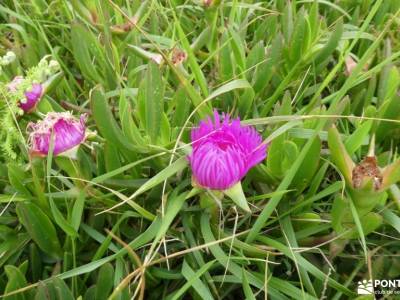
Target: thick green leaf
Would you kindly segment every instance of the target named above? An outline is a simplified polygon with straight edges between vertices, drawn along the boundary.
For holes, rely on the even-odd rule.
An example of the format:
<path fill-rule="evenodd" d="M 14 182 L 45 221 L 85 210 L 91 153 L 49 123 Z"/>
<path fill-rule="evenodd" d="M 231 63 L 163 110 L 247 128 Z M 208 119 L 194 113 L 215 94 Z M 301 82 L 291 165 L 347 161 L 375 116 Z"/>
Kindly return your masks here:
<path fill-rule="evenodd" d="M 229 30 L 231 45 L 235 59 L 236 62 L 239 68 L 239 73 L 242 73 L 245 69 L 245 51 L 243 43 L 239 35 L 231 28 L 229 28 Z"/>
<path fill-rule="evenodd" d="M 57 299 L 68 300 L 72 300 L 74 299 L 73 295 L 71 291 L 68 287 L 66 283 L 62 280 L 56 277 L 53 279 L 52 280 L 52 284 L 54 288 L 55 292 L 55 298 Z"/>
<path fill-rule="evenodd" d="M 294 27 L 289 46 L 289 58 L 292 63 L 293 64 L 302 59 L 303 53 L 305 49 L 303 48 L 307 48 L 308 44 L 307 23 L 306 18 L 302 10 L 297 17 L 296 23 Z"/>
<path fill-rule="evenodd" d="M 202 92 L 203 96 L 207 97 L 208 95 L 208 89 L 206 80 L 204 75 L 200 67 L 197 62 L 195 55 L 195 54 L 191 48 L 189 43 L 180 23 L 177 19 L 177 17 L 174 13 L 175 20 L 175 24 L 178 35 L 183 47 L 187 54 L 187 58 L 191 69 L 194 75 L 194 77 Z"/>
<path fill-rule="evenodd" d="M 400 217 L 391 210 L 389 209 L 384 209 L 382 213 L 384 221 L 389 224 L 394 228 L 395 228 L 398 233 L 400 233 Z"/>
<path fill-rule="evenodd" d="M 138 94 L 138 106 L 140 118 L 145 129 L 150 138 L 151 142 L 155 144 L 158 137 L 159 137 L 161 124 L 161 115 L 163 111 L 164 95 L 164 86 L 159 66 L 153 62 L 149 62 L 146 73 L 139 87 Z"/>
<path fill-rule="evenodd" d="M 345 143 L 345 147 L 349 155 L 352 155 L 355 151 L 359 149 L 362 144 L 363 146 L 364 140 L 367 136 L 372 126 L 372 120 L 368 120 L 362 124 L 346 139 Z"/>
<path fill-rule="evenodd" d="M 4 292 L 6 294 L 24 287 L 27 285 L 27 282 L 24 275 L 17 267 L 9 265 L 8 265 L 4 267 L 4 269 L 8 279 L 7 285 L 6 286 Z M 24 293 L 19 293 L 11 296 L 5 297 L 4 298 L 4 299 L 9 300 L 23 300 L 27 299 L 28 300 L 29 298 L 28 294 L 26 292 Z"/>
<path fill-rule="evenodd" d="M 112 289 L 113 285 L 114 270 L 113 266 L 109 263 L 106 263 L 100 268 L 96 285 L 95 299 L 101 300 L 102 299 L 108 299 L 108 297 Z"/>
<path fill-rule="evenodd" d="M 320 139 L 316 138 L 311 146 L 308 154 L 308 158 L 304 160 L 299 169 L 297 173 L 293 179 L 292 184 L 293 188 L 296 188 L 299 192 L 304 190 L 308 186 L 312 180 L 318 167 L 320 159 L 320 152 L 322 147 Z M 294 163 L 294 158 L 293 161 Z"/>
<path fill-rule="evenodd" d="M 51 255 L 57 258 L 61 257 L 62 252 L 57 233 L 53 225 L 50 220 L 44 212 L 37 206 L 33 203 L 29 202 L 21 202 L 17 204 L 17 211 L 18 217 L 20 221 L 24 226 L 26 230 L 32 238 L 42 250 Z"/>
<path fill-rule="evenodd" d="M 347 182 L 350 183 L 352 182 L 352 171 L 355 165 L 348 153 L 340 137 L 339 133 L 335 127 L 331 127 L 328 132 L 328 143 L 332 158 L 333 161 Z"/>
<path fill-rule="evenodd" d="M 400 181 L 400 159 L 398 159 L 392 163 L 384 168 L 382 172 L 383 179 L 381 189 L 384 190 L 390 187 L 391 185 L 396 183 L 396 182 Z"/>
<path fill-rule="evenodd" d="M 92 90 L 90 101 L 91 105 L 91 110 L 98 129 L 104 138 L 109 142 L 117 146 L 120 150 L 124 151 L 129 154 L 136 150 L 135 146 L 130 143 L 125 137 L 118 125 L 108 106 L 106 98 L 103 91 L 98 87 Z M 103 121 L 107 119 L 107 122 Z"/>
<path fill-rule="evenodd" d="M 80 191 L 78 197 L 77 197 L 73 206 L 71 216 L 70 223 L 73 229 L 77 232 L 81 223 L 81 221 L 84 209 L 85 201 L 85 193 L 82 191 Z"/>
<path fill-rule="evenodd" d="M 267 163 L 267 167 L 271 174 L 272 174 L 278 178 L 279 178 L 284 175 L 283 174 L 283 162 L 285 154 L 284 147 L 284 143 L 285 139 L 284 135 L 281 135 L 274 139 L 273 139 L 268 148 Z"/>
<path fill-rule="evenodd" d="M 278 61 L 281 57 L 283 44 L 282 37 L 279 33 L 273 41 L 264 63 L 263 63 L 258 66 L 253 79 L 254 89 L 256 93 L 260 93 L 265 89 L 275 73 L 279 67 Z"/>
<path fill-rule="evenodd" d="M 95 47 L 97 46 L 97 42 L 89 32 L 80 24 L 77 23 L 72 26 L 71 35 L 74 56 L 82 71 L 86 77 L 91 79 L 95 82 L 102 82 L 102 78 L 95 66 L 92 62 L 92 58 L 91 45 Z"/>
<path fill-rule="evenodd" d="M 64 217 L 61 212 L 58 208 L 53 199 L 49 199 L 50 205 L 50 207 L 52 215 L 55 221 L 60 228 L 68 235 L 72 237 L 76 237 L 77 233 L 74 228 Z"/>
<path fill-rule="evenodd" d="M 360 218 L 357 211 L 355 206 L 352 200 L 349 201 L 350 208 L 356 227 L 360 237 L 362 247 L 364 252 L 365 258 L 366 262 L 367 260 L 368 255 L 365 237 L 365 234 L 361 223 Z"/>
<path fill-rule="evenodd" d="M 338 45 L 343 33 L 343 20 L 339 19 L 334 28 L 327 42 L 317 55 L 314 60 L 315 60 L 316 64 L 319 64 L 326 60 L 334 51 Z"/>
<path fill-rule="evenodd" d="M 13 163 L 9 163 L 11 164 L 8 164 L 8 175 L 10 182 L 15 189 L 21 194 L 27 197 L 28 197 L 32 196 L 30 192 L 26 186 L 26 182 L 25 181 L 27 180 L 26 173 L 19 165 Z"/>

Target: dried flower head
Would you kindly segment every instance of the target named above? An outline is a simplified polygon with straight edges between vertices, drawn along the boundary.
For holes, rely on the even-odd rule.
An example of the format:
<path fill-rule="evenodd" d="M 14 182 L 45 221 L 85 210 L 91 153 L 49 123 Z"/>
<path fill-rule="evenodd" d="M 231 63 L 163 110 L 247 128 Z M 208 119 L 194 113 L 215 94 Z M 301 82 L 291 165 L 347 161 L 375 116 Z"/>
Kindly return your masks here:
<path fill-rule="evenodd" d="M 172 52 L 172 58 L 171 60 L 174 65 L 178 65 L 182 63 L 187 59 L 187 53 L 177 48 L 174 48 Z"/>
<path fill-rule="evenodd" d="M 352 175 L 353 187 L 357 189 L 362 187 L 365 183 L 365 181 L 372 179 L 373 185 L 374 190 L 379 190 L 382 185 L 383 178 L 380 170 L 378 166 L 376 156 L 366 156 L 361 163 L 354 167 L 352 171 Z"/>
<path fill-rule="evenodd" d="M 231 120 L 229 115 L 223 114 L 221 120 L 219 115 L 215 110 L 214 115 L 214 122 L 210 117 L 206 120 L 200 122 L 199 127 L 192 130 L 191 137 L 193 144 L 193 150 L 188 158 L 191 165 L 195 182 L 201 186 L 206 187 L 211 189 L 222 190 L 228 189 L 241 180 L 251 168 L 265 159 L 267 146 L 262 143 L 262 138 L 253 127 L 241 125 L 239 118 Z"/>

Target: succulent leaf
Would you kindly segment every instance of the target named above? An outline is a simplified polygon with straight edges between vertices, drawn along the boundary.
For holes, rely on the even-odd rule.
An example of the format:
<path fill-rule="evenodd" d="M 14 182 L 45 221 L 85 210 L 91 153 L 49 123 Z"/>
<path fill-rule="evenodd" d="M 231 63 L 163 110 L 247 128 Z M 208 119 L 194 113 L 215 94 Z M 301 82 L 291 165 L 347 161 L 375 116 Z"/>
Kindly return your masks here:
<path fill-rule="evenodd" d="M 332 158 L 334 162 L 340 171 L 343 175 L 347 183 L 351 185 L 352 179 L 352 171 L 355 165 L 348 153 L 341 139 L 338 131 L 336 127 L 332 126 L 328 131 L 328 142 L 329 148 L 331 152 Z"/>

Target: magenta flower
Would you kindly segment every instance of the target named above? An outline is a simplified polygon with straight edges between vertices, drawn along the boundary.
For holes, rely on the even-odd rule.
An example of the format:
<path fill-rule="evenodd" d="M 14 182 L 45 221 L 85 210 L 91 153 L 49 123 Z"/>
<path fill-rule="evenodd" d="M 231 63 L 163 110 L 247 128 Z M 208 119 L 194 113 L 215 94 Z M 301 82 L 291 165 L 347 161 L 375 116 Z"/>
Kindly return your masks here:
<path fill-rule="evenodd" d="M 55 155 L 59 155 L 80 145 L 86 138 L 86 128 L 85 123 L 86 115 L 82 115 L 78 121 L 71 113 L 67 112 L 58 113 L 56 112 L 49 112 L 43 120 L 36 123 L 29 123 L 27 128 L 29 135 L 30 154 L 41 156 L 46 156 L 49 151 L 52 134 L 53 134 L 54 145 L 53 154 Z"/>
<path fill-rule="evenodd" d="M 33 83 L 31 89 L 25 92 L 25 99 L 21 99 L 19 103 L 20 108 L 25 112 L 28 113 L 34 110 L 41 98 L 43 90 L 42 85 L 37 83 Z M 25 79 L 21 76 L 17 76 L 8 84 L 8 88 L 10 92 L 16 92 L 19 86 L 24 80 Z"/>
<path fill-rule="evenodd" d="M 230 188 L 242 179 L 251 168 L 265 159 L 267 146 L 262 143 L 262 138 L 252 126 L 242 126 L 239 118 L 235 119 L 231 121 L 229 115 L 223 114 L 221 122 L 218 112 L 214 111 L 214 124 L 210 117 L 207 120 L 201 121 L 199 127 L 192 130 L 191 135 L 193 146 L 193 150 L 188 158 L 191 164 L 194 180 L 200 185 L 211 189 L 222 190 Z"/>
<path fill-rule="evenodd" d="M 40 84 L 35 83 L 32 85 L 32 89 L 26 92 L 25 93 L 26 101 L 21 100 L 19 105 L 24 111 L 25 112 L 31 112 L 36 106 L 40 100 L 42 95 L 42 85 Z"/>

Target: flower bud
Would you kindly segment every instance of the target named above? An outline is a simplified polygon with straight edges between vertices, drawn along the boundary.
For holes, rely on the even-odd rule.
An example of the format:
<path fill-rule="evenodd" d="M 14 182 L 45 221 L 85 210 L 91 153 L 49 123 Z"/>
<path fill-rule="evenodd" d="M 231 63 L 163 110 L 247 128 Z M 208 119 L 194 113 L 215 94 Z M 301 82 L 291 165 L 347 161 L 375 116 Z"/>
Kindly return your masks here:
<path fill-rule="evenodd" d="M 191 135 L 193 146 L 193 152 L 188 156 L 193 172 L 193 180 L 200 186 L 216 190 L 225 190 L 232 187 L 242 179 L 252 167 L 264 160 L 266 156 L 267 145 L 262 143 L 262 139 L 255 129 L 249 126 L 242 126 L 239 118 L 231 121 L 229 115 L 223 115 L 222 120 L 219 115 L 215 110 L 214 115 L 214 123 L 209 117 L 206 121 L 201 121 L 199 127 L 193 129 Z"/>

